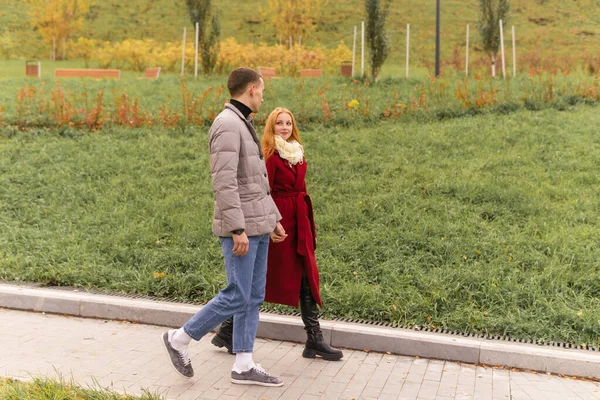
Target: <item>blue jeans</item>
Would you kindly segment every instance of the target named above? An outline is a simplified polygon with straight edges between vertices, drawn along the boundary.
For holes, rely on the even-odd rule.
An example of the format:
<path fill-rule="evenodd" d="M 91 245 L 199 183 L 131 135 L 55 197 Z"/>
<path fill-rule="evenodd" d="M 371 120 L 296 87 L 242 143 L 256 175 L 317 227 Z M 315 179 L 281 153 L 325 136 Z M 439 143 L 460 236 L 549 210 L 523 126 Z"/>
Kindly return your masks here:
<path fill-rule="evenodd" d="M 198 341 L 223 321 L 233 316 L 233 353 L 252 352 L 259 320 L 259 306 L 263 303 L 265 292 L 268 248 L 270 237 L 269 234 L 248 237 L 249 241 L 249 248 L 247 254 L 241 257 L 233 254 L 233 237 L 220 237 L 221 244 L 224 257 L 227 279 L 227 286 L 221 291 L 183 326 L 184 331 L 191 337 Z"/>

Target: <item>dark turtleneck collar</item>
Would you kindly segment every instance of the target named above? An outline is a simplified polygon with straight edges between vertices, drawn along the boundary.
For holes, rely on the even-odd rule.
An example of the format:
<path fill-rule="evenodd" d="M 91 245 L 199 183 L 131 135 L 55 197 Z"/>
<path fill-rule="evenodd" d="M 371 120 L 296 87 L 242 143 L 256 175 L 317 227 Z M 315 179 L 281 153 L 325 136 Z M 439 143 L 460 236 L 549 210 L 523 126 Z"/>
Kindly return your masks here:
<path fill-rule="evenodd" d="M 252 111 L 248 106 L 247 106 L 241 102 L 234 99 L 230 99 L 230 104 L 231 104 L 237 108 L 244 116 L 247 120 Z"/>

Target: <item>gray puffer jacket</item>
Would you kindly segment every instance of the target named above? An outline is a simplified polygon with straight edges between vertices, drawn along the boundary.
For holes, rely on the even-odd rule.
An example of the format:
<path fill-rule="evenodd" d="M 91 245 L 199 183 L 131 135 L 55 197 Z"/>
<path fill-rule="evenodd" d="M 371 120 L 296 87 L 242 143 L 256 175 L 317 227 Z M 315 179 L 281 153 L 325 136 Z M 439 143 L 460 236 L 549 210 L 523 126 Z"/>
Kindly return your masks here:
<path fill-rule="evenodd" d="M 216 118 L 211 126 L 209 140 L 210 164 L 214 197 L 214 216 L 212 230 L 215 235 L 222 236 L 232 236 L 232 230 L 244 229 L 248 236 L 262 235 L 274 231 L 277 221 L 281 220 L 281 216 L 271 196 L 265 163 L 259 140 L 251 120 L 246 120 L 241 112 L 233 105 L 226 103 L 225 108 Z"/>

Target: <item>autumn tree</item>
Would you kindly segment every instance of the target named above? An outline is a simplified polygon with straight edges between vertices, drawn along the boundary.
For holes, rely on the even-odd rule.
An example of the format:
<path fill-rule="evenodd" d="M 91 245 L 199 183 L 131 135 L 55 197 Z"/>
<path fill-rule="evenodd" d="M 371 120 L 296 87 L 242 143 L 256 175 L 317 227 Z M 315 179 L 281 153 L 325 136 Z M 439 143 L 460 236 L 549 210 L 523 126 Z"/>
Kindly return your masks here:
<path fill-rule="evenodd" d="M 5 28 L 4 34 L 0 36 L 0 54 L 4 59 L 9 59 L 15 55 L 17 49 L 17 45 L 14 40 L 11 31 L 8 30 L 8 28 Z"/>
<path fill-rule="evenodd" d="M 321 8 L 325 6 L 326 0 L 269 0 L 269 7 L 268 14 L 276 30 L 279 37 L 285 40 L 291 37 L 293 41 L 298 42 L 301 37 L 305 38 L 315 29 Z"/>
<path fill-rule="evenodd" d="M 483 44 L 483 50 L 489 54 L 492 68 L 492 76 L 496 77 L 496 58 L 500 44 L 500 31 L 499 22 L 501 19 L 506 26 L 508 22 L 508 15 L 510 8 L 509 0 L 479 0 L 480 8 L 478 27 Z"/>
<path fill-rule="evenodd" d="M 385 25 L 389 10 L 391 0 L 365 0 L 365 4 L 367 17 L 366 26 L 366 44 L 370 51 L 370 60 L 373 82 L 377 82 L 379 72 L 383 64 L 389 53 L 389 40 L 387 34 Z"/>
<path fill-rule="evenodd" d="M 220 25 L 218 12 L 210 18 L 212 5 L 210 0 L 186 0 L 189 15 L 195 29 L 196 23 L 198 23 L 198 41 L 199 51 L 202 56 L 202 68 L 205 75 L 208 74 L 214 70 L 218 56 L 220 35 Z M 208 26 L 210 20 L 211 26 L 211 30 L 208 34 Z"/>
<path fill-rule="evenodd" d="M 91 0 L 25 0 L 30 6 L 31 25 L 39 31 L 45 41 L 51 44 L 53 39 L 58 43 L 71 37 L 84 26 L 84 19 L 91 5 Z"/>
<path fill-rule="evenodd" d="M 211 31 L 209 36 L 204 41 L 202 48 L 202 64 L 204 73 L 207 74 L 215 69 L 216 64 L 220 47 L 220 20 L 218 12 L 217 14 L 213 15 L 211 22 Z"/>

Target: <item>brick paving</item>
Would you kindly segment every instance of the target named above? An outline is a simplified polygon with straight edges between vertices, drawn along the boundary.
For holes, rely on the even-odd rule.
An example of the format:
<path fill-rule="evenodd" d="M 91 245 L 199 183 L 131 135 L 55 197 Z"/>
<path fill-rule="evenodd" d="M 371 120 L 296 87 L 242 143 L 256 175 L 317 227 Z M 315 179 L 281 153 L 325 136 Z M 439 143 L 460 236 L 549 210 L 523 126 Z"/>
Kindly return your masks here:
<path fill-rule="evenodd" d="M 189 347 L 196 376 L 189 380 L 180 377 L 170 367 L 160 341 L 160 335 L 167 328 L 123 322 L 97 320 L 0 309 L 0 376 L 27 379 L 32 376 L 56 377 L 59 373 L 65 380 L 73 380 L 82 385 L 97 385 L 117 391 L 138 394 L 144 389 L 158 393 L 171 400 L 220 399 L 312 399 L 378 399 L 479 400 L 492 399 L 537 400 L 600 399 L 600 383 L 562 377 L 434 360 L 361 351 L 345 350 L 345 358 L 339 362 L 303 359 L 301 355 L 303 344 L 257 339 L 254 357 L 270 373 L 283 377 L 285 384 L 280 388 L 234 385 L 229 379 L 234 357 L 210 344 L 211 334 Z"/>

